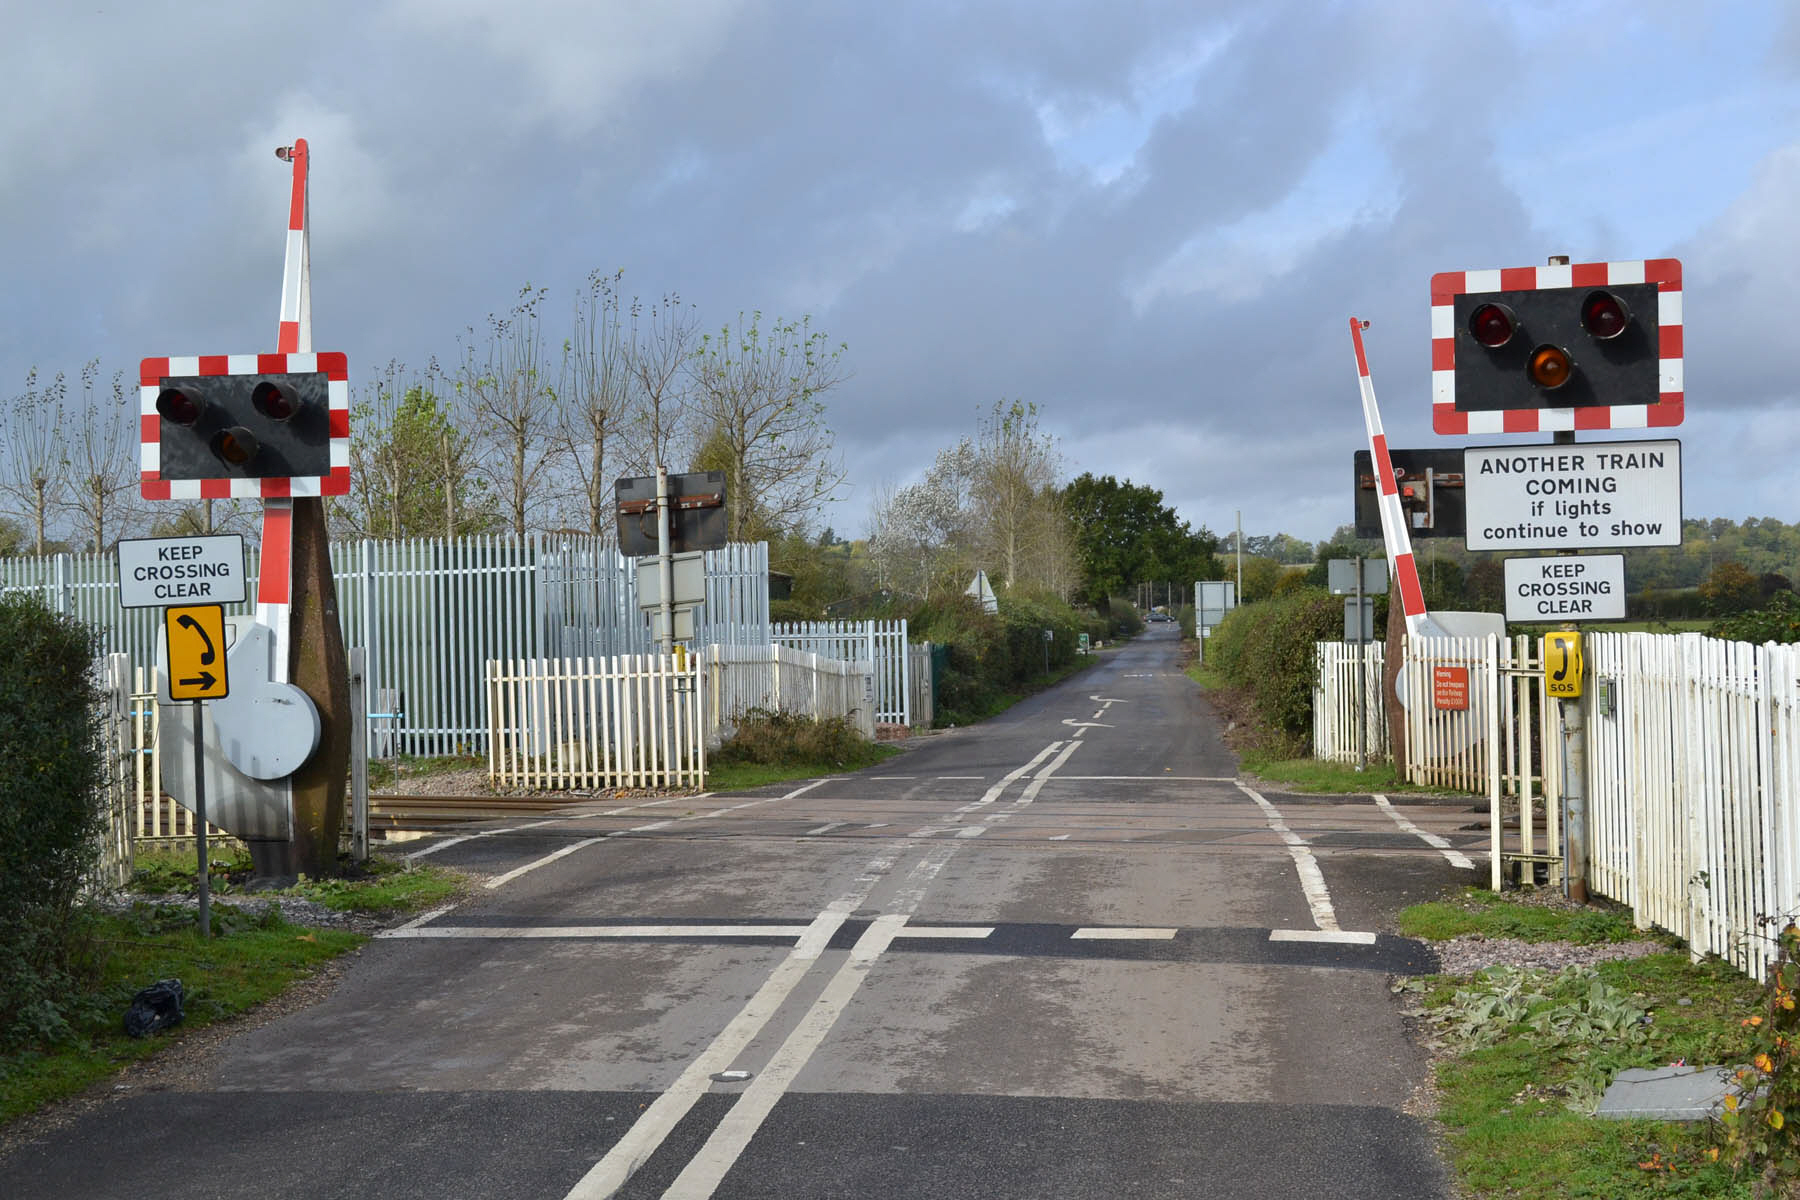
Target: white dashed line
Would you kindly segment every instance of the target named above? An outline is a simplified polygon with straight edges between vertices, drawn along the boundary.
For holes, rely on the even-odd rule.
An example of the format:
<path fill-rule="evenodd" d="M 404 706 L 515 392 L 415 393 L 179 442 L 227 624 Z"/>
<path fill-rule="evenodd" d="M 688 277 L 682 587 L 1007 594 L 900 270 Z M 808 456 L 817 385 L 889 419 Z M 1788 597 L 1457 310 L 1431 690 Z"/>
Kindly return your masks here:
<path fill-rule="evenodd" d="M 1301 929 L 1276 929 L 1271 931 L 1270 940 L 1278 942 L 1304 942 L 1371 945 L 1375 943 L 1377 936 L 1374 932 L 1345 931 L 1334 929 L 1305 930 Z"/>
<path fill-rule="evenodd" d="M 1144 927 L 1140 928 L 1122 927 L 1082 927 L 1072 932 L 1070 938 L 1076 940 L 1172 940 L 1179 931 L 1175 928 Z"/>

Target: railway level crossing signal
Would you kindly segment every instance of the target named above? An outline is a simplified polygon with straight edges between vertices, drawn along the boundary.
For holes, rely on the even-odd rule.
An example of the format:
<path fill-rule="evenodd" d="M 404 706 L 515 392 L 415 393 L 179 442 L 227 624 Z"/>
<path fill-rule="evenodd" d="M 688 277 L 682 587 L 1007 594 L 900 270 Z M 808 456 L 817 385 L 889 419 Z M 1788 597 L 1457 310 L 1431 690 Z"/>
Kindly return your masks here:
<path fill-rule="evenodd" d="M 340 353 L 146 357 L 140 367 L 141 493 L 147 499 L 271 498 L 346 494 L 349 486 L 349 407 L 346 357 Z"/>
<path fill-rule="evenodd" d="M 1666 427 L 1681 424 L 1683 412 L 1682 264 L 1674 258 L 1440 273 L 1431 280 L 1431 310 L 1434 431 L 1448 435 Z"/>

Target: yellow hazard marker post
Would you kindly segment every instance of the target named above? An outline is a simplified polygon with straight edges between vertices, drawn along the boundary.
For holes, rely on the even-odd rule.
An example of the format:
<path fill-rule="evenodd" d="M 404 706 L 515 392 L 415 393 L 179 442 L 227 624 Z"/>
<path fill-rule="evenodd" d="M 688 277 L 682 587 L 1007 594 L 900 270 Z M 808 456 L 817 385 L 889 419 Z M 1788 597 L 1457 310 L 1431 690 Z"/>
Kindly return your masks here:
<path fill-rule="evenodd" d="M 198 920 L 201 937 L 210 937 L 210 879 L 206 808 L 202 702 L 226 697 L 229 691 L 223 605 L 168 606 L 165 610 L 165 643 L 170 699 L 193 702 L 192 715 L 195 825 L 198 863 Z"/>

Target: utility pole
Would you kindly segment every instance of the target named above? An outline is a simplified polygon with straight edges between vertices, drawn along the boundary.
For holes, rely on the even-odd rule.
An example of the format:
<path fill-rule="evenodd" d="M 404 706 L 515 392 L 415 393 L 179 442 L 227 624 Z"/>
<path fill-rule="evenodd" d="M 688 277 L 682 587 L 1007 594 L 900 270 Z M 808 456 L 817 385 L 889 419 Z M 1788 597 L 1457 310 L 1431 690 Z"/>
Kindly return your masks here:
<path fill-rule="evenodd" d="M 1237 598 L 1239 603 L 1243 603 L 1243 586 L 1242 577 L 1243 555 L 1243 540 L 1241 510 L 1236 510 L 1236 532 L 1235 539 L 1236 561 L 1236 580 Z"/>

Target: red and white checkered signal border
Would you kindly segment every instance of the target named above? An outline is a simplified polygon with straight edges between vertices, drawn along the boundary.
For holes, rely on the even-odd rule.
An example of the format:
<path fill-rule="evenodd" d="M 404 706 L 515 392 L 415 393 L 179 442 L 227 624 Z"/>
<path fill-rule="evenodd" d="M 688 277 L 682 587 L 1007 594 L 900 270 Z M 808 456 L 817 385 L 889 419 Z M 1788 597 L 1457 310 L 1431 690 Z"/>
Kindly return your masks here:
<path fill-rule="evenodd" d="M 1434 433 L 1454 435 L 1671 427 L 1682 423 L 1684 413 L 1682 271 L 1680 260 L 1668 258 L 1439 273 L 1431 279 L 1432 391 Z M 1460 294 L 1627 285 L 1653 282 L 1658 287 L 1659 397 L 1655 404 L 1462 411 L 1455 409 L 1455 297 Z"/>
<path fill-rule="evenodd" d="M 197 499 L 313 497 L 348 494 L 350 481 L 349 402 L 347 356 L 340 352 L 151 357 L 140 363 L 141 495 L 146 499 Z M 330 474 L 325 476 L 164 480 L 160 474 L 160 419 L 155 406 L 164 377 L 305 373 L 322 371 L 326 374 Z"/>

